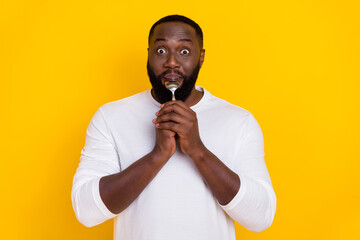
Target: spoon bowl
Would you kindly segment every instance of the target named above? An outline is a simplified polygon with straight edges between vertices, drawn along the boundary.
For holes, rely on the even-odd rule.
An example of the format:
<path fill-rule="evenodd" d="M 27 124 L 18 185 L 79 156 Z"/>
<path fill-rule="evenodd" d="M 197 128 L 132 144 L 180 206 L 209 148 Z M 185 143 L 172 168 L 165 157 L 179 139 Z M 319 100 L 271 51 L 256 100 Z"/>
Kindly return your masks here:
<path fill-rule="evenodd" d="M 166 82 L 165 83 L 165 87 L 172 92 L 172 101 L 176 100 L 175 97 L 175 92 L 178 87 L 179 87 L 179 83 L 177 82 L 172 82 L 168 81 Z"/>

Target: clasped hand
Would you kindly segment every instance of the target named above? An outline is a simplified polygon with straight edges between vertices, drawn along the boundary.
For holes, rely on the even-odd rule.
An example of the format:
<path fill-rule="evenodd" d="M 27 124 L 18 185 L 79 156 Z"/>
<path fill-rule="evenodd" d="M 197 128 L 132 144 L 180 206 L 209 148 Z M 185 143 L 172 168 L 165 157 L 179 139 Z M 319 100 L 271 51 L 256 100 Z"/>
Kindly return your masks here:
<path fill-rule="evenodd" d="M 176 148 L 176 142 L 175 137 L 177 133 L 180 147 L 182 152 L 190 156 L 204 146 L 200 138 L 199 134 L 197 117 L 195 112 L 191 109 L 182 101 L 170 101 L 161 105 L 161 109 L 156 113 L 157 118 L 152 121 L 157 129 L 157 133 L 156 146 L 163 150 L 167 151 L 170 156 L 175 152 Z"/>

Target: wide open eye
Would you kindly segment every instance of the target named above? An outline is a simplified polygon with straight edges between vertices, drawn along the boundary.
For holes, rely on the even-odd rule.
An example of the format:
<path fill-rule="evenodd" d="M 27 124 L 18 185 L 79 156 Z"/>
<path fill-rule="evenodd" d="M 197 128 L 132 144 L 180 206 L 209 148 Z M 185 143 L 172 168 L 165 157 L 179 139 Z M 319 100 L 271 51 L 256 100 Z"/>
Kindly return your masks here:
<path fill-rule="evenodd" d="M 166 51 L 164 48 L 159 48 L 158 50 L 157 48 L 157 53 L 163 54 L 167 52 Z"/>
<path fill-rule="evenodd" d="M 181 49 L 181 54 L 182 54 L 186 55 L 190 53 L 191 52 L 187 49 L 183 49 L 182 51 Z"/>

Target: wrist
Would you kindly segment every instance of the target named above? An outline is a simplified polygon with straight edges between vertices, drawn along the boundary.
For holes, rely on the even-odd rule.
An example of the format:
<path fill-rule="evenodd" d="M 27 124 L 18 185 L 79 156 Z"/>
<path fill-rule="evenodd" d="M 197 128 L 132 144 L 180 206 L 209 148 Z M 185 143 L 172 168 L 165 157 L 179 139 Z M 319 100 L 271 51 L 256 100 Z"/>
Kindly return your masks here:
<path fill-rule="evenodd" d="M 160 162 L 165 162 L 170 159 L 171 155 L 166 153 L 159 148 L 157 148 L 156 145 L 150 153 L 152 161 L 153 162 L 155 163 Z"/>
<path fill-rule="evenodd" d="M 188 152 L 188 156 L 194 161 L 200 160 L 203 159 L 206 154 L 207 150 L 208 151 L 206 147 L 204 146 L 202 142 L 196 147 L 193 147 L 191 151 Z"/>

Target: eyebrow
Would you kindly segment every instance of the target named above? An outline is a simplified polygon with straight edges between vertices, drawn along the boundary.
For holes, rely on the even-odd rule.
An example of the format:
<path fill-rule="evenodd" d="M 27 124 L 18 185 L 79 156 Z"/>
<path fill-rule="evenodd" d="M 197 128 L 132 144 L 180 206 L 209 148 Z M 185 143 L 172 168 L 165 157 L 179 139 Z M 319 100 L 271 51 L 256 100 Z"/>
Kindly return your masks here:
<path fill-rule="evenodd" d="M 185 39 L 179 39 L 179 42 L 192 42 L 192 40 L 187 38 L 183 38 Z M 161 41 L 166 41 L 164 42 L 168 41 L 164 38 L 158 38 L 154 40 L 156 41 L 154 42 Z"/>

